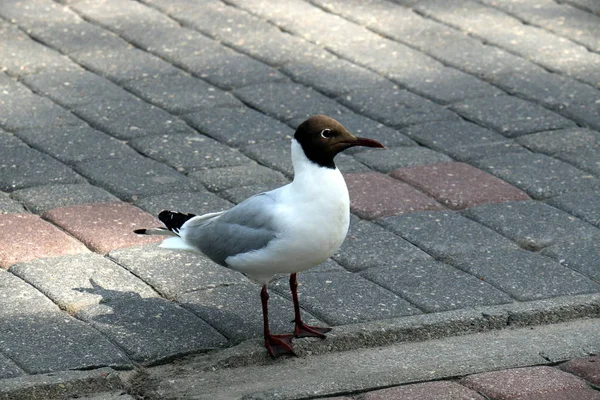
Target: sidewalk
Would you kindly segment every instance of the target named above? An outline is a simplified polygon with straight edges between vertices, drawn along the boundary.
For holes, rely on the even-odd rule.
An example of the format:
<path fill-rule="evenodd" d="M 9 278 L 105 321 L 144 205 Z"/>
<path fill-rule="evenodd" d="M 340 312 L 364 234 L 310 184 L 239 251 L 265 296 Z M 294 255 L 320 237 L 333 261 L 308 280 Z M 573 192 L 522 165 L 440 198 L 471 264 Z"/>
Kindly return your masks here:
<path fill-rule="evenodd" d="M 359 399 L 600 399 L 600 358 L 600 274 L 600 8 L 590 0 L 362 0 L 8 0 L 0 4 L 0 398 L 245 398 L 302 399 L 344 395 Z M 299 276 L 301 305 L 307 322 L 334 327 L 326 341 L 295 340 L 300 358 L 271 361 L 260 344 L 262 328 L 259 288 L 240 275 L 199 256 L 160 250 L 156 238 L 133 235 L 132 230 L 159 224 L 154 215 L 166 208 L 199 214 L 225 209 L 255 193 L 280 186 L 293 179 L 288 144 L 297 124 L 318 112 L 336 118 L 352 132 L 381 141 L 387 150 L 354 149 L 335 159 L 349 187 L 353 217 L 347 241 L 333 259 Z M 271 283 L 271 322 L 274 333 L 291 331 L 292 303 L 285 278 Z M 280 374 L 298 370 L 323 381 L 310 388 L 301 372 L 288 384 Z M 216 385 L 230 377 L 240 392 Z"/>

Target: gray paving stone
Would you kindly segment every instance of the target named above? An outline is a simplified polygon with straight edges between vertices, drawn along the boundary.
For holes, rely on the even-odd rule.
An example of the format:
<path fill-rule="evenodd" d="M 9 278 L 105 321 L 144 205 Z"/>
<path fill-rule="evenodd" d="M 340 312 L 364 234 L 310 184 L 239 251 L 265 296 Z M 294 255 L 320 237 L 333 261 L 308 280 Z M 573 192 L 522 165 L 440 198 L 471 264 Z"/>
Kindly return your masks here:
<path fill-rule="evenodd" d="M 597 3 L 593 0 L 565 0 L 565 3 L 568 3 L 580 8 L 590 11 L 596 14 L 600 14 L 600 4 Z"/>
<path fill-rule="evenodd" d="M 293 167 L 291 161 L 291 147 L 289 139 L 283 139 L 281 140 L 246 145 L 242 148 L 242 152 L 251 158 L 268 167 L 281 172 L 288 177 L 293 177 Z"/>
<path fill-rule="evenodd" d="M 501 235 L 486 227 L 457 213 L 456 212 L 423 212 L 411 213 L 379 219 L 377 223 L 392 231 L 437 258 L 441 258 L 454 254 L 461 254 L 499 249 L 517 249 L 516 245 Z"/>
<path fill-rule="evenodd" d="M 103 131 L 116 138 L 126 140 L 147 135 L 170 134 L 189 134 L 196 133 L 184 121 L 155 106 L 149 104 L 139 99 L 132 99 L 127 101 L 102 101 L 75 108 L 73 112 L 83 119 L 95 128 Z"/>
<path fill-rule="evenodd" d="M 452 256 L 447 260 L 453 265 L 504 291 L 519 301 L 528 301 L 563 296 L 599 292 L 600 286 L 584 276 L 552 260 L 538 254 L 522 250 L 514 251 L 499 250 L 499 251 L 482 252 Z"/>
<path fill-rule="evenodd" d="M 507 295 L 488 283 L 473 276 L 448 265 L 432 260 L 420 260 L 410 262 L 406 261 L 398 265 L 372 268 L 362 272 L 362 276 L 384 287 L 416 305 L 425 312 L 437 312 L 472 307 L 510 303 L 512 299 Z"/>
<path fill-rule="evenodd" d="M 178 191 L 174 191 L 168 193 L 146 197 L 138 200 L 133 203 L 153 215 L 157 215 L 162 210 L 170 210 L 184 212 L 189 212 L 200 215 L 210 212 L 214 212 L 227 209 L 233 206 L 231 203 L 216 195 L 207 191 L 190 191 L 186 192 Z"/>
<path fill-rule="evenodd" d="M 0 49 L 0 57 L 2 69 L 12 75 L 21 77 L 26 75 L 44 70 L 51 70 L 68 69 L 73 67 L 72 62 L 65 56 L 60 55 L 59 53 L 33 40 L 14 25 L 10 23 L 0 23 L 0 35 L 3 39 L 3 45 Z"/>
<path fill-rule="evenodd" d="M 79 175 L 65 165 L 48 156 L 28 147 L 20 146 L 0 148 L 0 186 L 0 190 L 11 192 L 15 190 L 33 186 L 37 186 L 64 183 L 80 183 L 85 180 Z"/>
<path fill-rule="evenodd" d="M 71 314 L 75 314 L 86 307 L 102 303 L 109 303 L 116 300 L 140 297 L 155 297 L 159 295 L 149 286 L 123 268 L 109 260 L 97 254 L 83 254 L 85 255 L 68 256 L 39 259 L 28 262 L 15 264 L 10 268 L 10 272 L 18 276 L 39 290 L 61 308 Z"/>
<path fill-rule="evenodd" d="M 451 67 L 425 69 L 422 74 L 412 76 L 398 82 L 412 91 L 433 101 L 444 104 L 449 104 L 471 98 L 487 97 L 500 95 L 504 94 L 504 92 L 484 81 Z"/>
<path fill-rule="evenodd" d="M 338 252 L 334 255 L 334 259 L 351 272 L 355 272 L 370 268 L 381 267 L 395 267 L 418 260 L 431 259 L 429 255 L 407 241 L 372 223 L 356 219 L 352 219 L 350 226 L 349 231 L 345 240 Z"/>
<path fill-rule="evenodd" d="M 208 108 L 223 107 L 236 107 L 241 106 L 241 103 L 229 93 L 223 91 L 203 81 L 182 72 L 180 73 L 165 75 L 157 75 L 142 79 L 131 80 L 124 83 L 125 87 L 140 97 L 149 102 L 176 114 L 180 114 Z"/>
<path fill-rule="evenodd" d="M 573 151 L 566 152 L 555 154 L 556 157 L 573 165 L 598 177 L 600 177 L 600 150 L 599 146 L 591 148 L 583 147 Z"/>
<path fill-rule="evenodd" d="M 373 172 L 371 168 L 361 162 L 357 161 L 354 157 L 348 154 L 338 154 L 335 159 L 335 164 L 339 170 L 343 173 Z"/>
<path fill-rule="evenodd" d="M 571 129 L 556 130 L 536 133 L 519 137 L 516 141 L 535 152 L 539 152 L 551 155 L 561 152 L 569 152 L 583 148 L 587 148 L 600 147 L 600 133 L 589 129 L 581 128 L 569 128 Z"/>
<path fill-rule="evenodd" d="M 70 112 L 47 99 L 31 93 L 24 95 L 13 96 L 9 94 L 8 96 L 2 96 L 0 91 L 0 104 L 3 108 L 3 112 L 0 116 L 0 127 L 8 131 L 14 132 L 25 129 L 31 129 L 46 128 L 50 126 L 78 126 L 83 125 L 83 121 Z"/>
<path fill-rule="evenodd" d="M 115 300 L 108 303 L 89 307 L 78 313 L 77 317 L 89 322 L 95 328 L 107 336 L 129 354 L 132 359 L 138 362 L 151 363 L 193 352 L 203 351 L 224 346 L 226 342 L 225 338 L 199 318 L 172 302 L 161 298 L 135 298 Z"/>
<path fill-rule="evenodd" d="M 476 99 L 469 99 L 451 106 L 451 108 L 468 119 L 497 131 L 508 137 L 514 137 L 533 132 L 571 127 L 575 125 L 573 122 L 549 110 L 543 108 L 536 104 L 511 96 L 498 96 Z"/>
<path fill-rule="evenodd" d="M 465 121 L 450 121 L 442 123 L 436 122 L 409 126 L 400 131 L 423 145 L 435 150 L 447 153 L 454 148 L 463 147 L 479 146 L 500 143 L 507 143 L 508 141 L 505 137 L 495 132 L 472 123 Z"/>
<path fill-rule="evenodd" d="M 542 154 L 524 153 L 510 154 L 483 158 L 475 161 L 475 165 L 523 190 L 535 199 L 544 199 L 564 193 L 575 191 L 587 191 L 600 187 L 600 181 L 587 173 L 568 164 Z"/>
<path fill-rule="evenodd" d="M 17 213 L 21 213 L 25 212 L 23 206 L 18 202 L 13 200 L 4 193 L 0 192 L 0 214 Z"/>
<path fill-rule="evenodd" d="M 492 5 L 505 11 L 528 23 L 542 27 L 581 44 L 592 50 L 600 52 L 600 43 L 596 40 L 600 34 L 600 29 L 598 26 L 598 17 L 592 14 L 574 7 L 545 0 L 538 0 L 532 4 L 524 4 L 519 2 L 505 1 L 499 1 L 493 2 L 489 0 L 485 0 L 484 3 Z"/>
<path fill-rule="evenodd" d="M 188 175 L 197 180 L 210 190 L 216 192 L 235 187 L 261 185 L 283 185 L 289 182 L 287 178 L 281 173 L 255 163 L 238 166 L 234 166 L 219 168 L 213 168 L 201 171 L 194 172 Z"/>
<path fill-rule="evenodd" d="M 63 20 L 54 21 L 48 18 L 27 25 L 27 30 L 30 35 L 41 42 L 66 54 L 80 53 L 86 51 L 118 47 L 124 45 L 123 39 L 105 29 L 84 20 L 77 16 Z M 53 10 L 61 9 L 61 14 L 67 14 L 76 15 L 67 9 L 58 7 Z"/>
<path fill-rule="evenodd" d="M 231 202 L 237 204 L 256 194 L 261 193 L 275 189 L 282 185 L 276 184 L 265 184 L 263 185 L 255 185 L 235 187 L 221 191 L 219 195 Z"/>
<path fill-rule="evenodd" d="M 216 139 L 221 142 L 235 146 L 242 146 L 255 143 L 285 138 L 290 139 L 294 135 L 294 131 L 284 124 L 276 120 L 250 108 L 244 107 L 234 108 L 221 108 L 199 111 L 187 114 L 183 117 L 189 124 L 203 133 Z"/>
<path fill-rule="evenodd" d="M 333 118 L 337 118 L 345 113 L 350 112 L 347 108 L 327 97 L 309 88 L 298 84 L 282 83 L 272 83 L 268 84 L 254 85 L 235 90 L 234 94 L 246 103 L 268 115 L 283 121 L 290 120 L 296 118 L 306 118 L 318 114 L 324 114 Z"/>
<path fill-rule="evenodd" d="M 368 88 L 373 89 L 380 87 L 393 86 L 393 83 L 389 81 L 382 76 L 350 62 L 334 56 L 326 52 L 320 52 L 310 57 L 306 57 L 303 62 L 288 63 L 280 68 L 284 73 L 288 75 L 295 81 L 310 87 L 314 88 L 324 94 L 332 97 L 336 97 L 355 90 Z"/>
<path fill-rule="evenodd" d="M 587 238 L 600 235 L 600 230 L 587 223 L 549 205 L 535 201 L 521 201 L 484 205 L 470 208 L 464 211 L 465 215 L 489 227 L 516 242 L 522 247 L 529 250 L 538 250 L 548 246 L 562 239 Z"/>
<path fill-rule="evenodd" d="M 73 59 L 86 68 L 100 75 L 120 84 L 124 83 L 131 80 L 143 79 L 154 76 L 167 76 L 171 74 L 175 74 L 180 71 L 169 63 L 144 51 L 138 49 L 123 40 L 119 43 L 112 43 L 106 47 L 97 47 L 93 46 L 71 54 L 70 55 Z"/>
<path fill-rule="evenodd" d="M 85 70 L 69 70 L 65 71 L 44 71 L 39 73 L 26 76 L 22 81 L 34 91 L 50 98 L 66 108 L 72 108 L 101 100 L 127 100 L 131 95 L 118 86 L 104 78 Z"/>
<path fill-rule="evenodd" d="M 140 246 L 115 250 L 109 253 L 110 258 L 150 285 L 162 295 L 170 299 L 174 299 L 184 293 L 216 287 L 248 282 L 247 278 L 239 273 L 216 264 L 211 261 L 203 255 L 180 251 L 164 250 L 154 244 L 152 245 Z"/>
<path fill-rule="evenodd" d="M 566 193 L 555 197 L 546 201 L 553 206 L 569 213 L 587 222 L 600 228 L 600 191 L 592 191 L 586 192 Z"/>
<path fill-rule="evenodd" d="M 132 367 L 124 353 L 94 329 L 62 312 L 43 294 L 7 271 L 0 270 L 0 317 L 3 322 L 0 326 L 0 351 L 13 360 L 27 373 L 34 374 L 73 369 L 84 369 L 108 366 L 119 368 Z"/>
<path fill-rule="evenodd" d="M 125 159 L 93 160 L 79 163 L 75 166 L 76 170 L 87 178 L 93 184 L 103 188 L 122 199 L 135 201 L 139 198 L 176 191 L 185 191 L 193 190 L 196 186 L 191 180 L 167 166 L 156 161 L 139 156 Z"/>
<path fill-rule="evenodd" d="M 171 166 L 182 172 L 188 172 L 211 168 L 247 165 L 252 161 L 242 154 L 237 150 L 227 146 L 209 137 L 197 134 L 187 135 L 170 135 L 166 134 L 158 136 L 150 136 L 134 139 L 129 143 L 141 153 L 160 162 Z"/>
<path fill-rule="evenodd" d="M 577 122 L 579 124 L 586 127 L 589 127 L 596 130 L 600 130 L 600 115 L 598 112 L 598 106 L 596 102 L 589 102 L 591 103 L 572 104 L 565 106 L 561 109 L 561 113 Z"/>
<path fill-rule="evenodd" d="M 186 293 L 178 297 L 178 301 L 185 307 L 212 325 L 234 344 L 252 338 L 261 338 L 263 334 L 263 320 L 260 295 L 260 286 L 248 283 L 214 287 L 212 288 Z M 282 297 L 274 290 L 269 290 L 269 323 L 271 332 L 275 334 L 288 333 L 293 332 L 293 322 L 294 314 L 292 302 Z M 303 309 L 303 317 L 306 323 L 319 325 L 319 321 Z"/>
<path fill-rule="evenodd" d="M 30 212 L 41 215 L 46 211 L 54 208 L 89 203 L 116 202 L 118 198 L 98 187 L 84 183 L 80 184 L 62 184 L 34 187 L 17 190 L 11 193 L 11 197 L 24 205 Z"/>
<path fill-rule="evenodd" d="M 552 258 L 561 264 L 591 278 L 597 282 L 600 282 L 600 245 L 597 238 L 586 240 L 565 240 L 546 248 L 542 250 L 541 254 Z"/>
<path fill-rule="evenodd" d="M 355 274 L 347 272 L 323 272 L 321 273 L 307 273 L 299 275 L 299 299 L 302 307 L 324 321 L 332 325 L 344 325 L 383 319 L 419 314 L 419 310 L 411 304 L 387 290 Z M 287 288 L 287 281 L 277 281 L 274 285 L 274 290 L 283 296 L 291 298 L 291 294 Z"/>
<path fill-rule="evenodd" d="M 386 173 L 398 168 L 452 161 L 452 159 L 445 155 L 436 151 L 420 146 L 411 146 L 409 147 L 392 147 L 377 151 L 371 148 L 356 154 L 353 156 L 361 162 L 378 171 Z"/>
<path fill-rule="evenodd" d="M 16 136 L 13 134 L 5 132 L 1 130 L 0 131 L 0 147 L 7 147 L 18 146 L 27 147 L 27 145 Z"/>
<path fill-rule="evenodd" d="M 340 102 L 359 113 L 390 126 L 397 127 L 403 127 L 409 125 L 434 121 L 457 120 L 460 118 L 451 111 L 424 98 L 405 90 L 397 88 L 383 88 L 374 92 L 370 89 L 361 90 L 357 90 L 340 97 Z"/>
<path fill-rule="evenodd" d="M 145 46 L 149 51 L 160 56 L 196 76 L 212 84 L 224 89 L 232 89 L 260 83 L 288 81 L 290 80 L 277 70 L 244 54 L 231 50 L 218 42 L 190 29 L 161 29 L 144 32 Z"/>
<path fill-rule="evenodd" d="M 416 143 L 398 130 L 392 128 L 359 114 L 351 113 L 347 113 L 339 117 L 338 121 L 352 133 L 358 136 L 367 137 L 378 141 L 387 147 L 406 146 L 414 146 Z M 367 148 L 361 147 L 355 147 L 345 151 L 344 154 L 351 154 L 367 150 Z"/>
<path fill-rule="evenodd" d="M 0 379 L 9 378 L 13 378 L 19 376 L 23 374 L 22 370 L 13 362 L 4 356 L 0 354 Z"/>
<path fill-rule="evenodd" d="M 531 154 L 531 152 L 523 146 L 511 140 L 508 140 L 504 142 L 490 143 L 470 146 L 468 145 L 449 148 L 444 150 L 449 156 L 459 161 L 470 163 L 474 163 L 478 160 L 485 158 L 513 154 Z"/>
<path fill-rule="evenodd" d="M 22 130 L 16 133 L 17 136 L 32 147 L 53 157 L 66 164 L 71 165 L 78 162 L 93 159 L 126 158 L 135 156 L 137 153 L 124 143 L 86 125 L 74 127 L 49 127 L 44 129 L 40 128 Z"/>

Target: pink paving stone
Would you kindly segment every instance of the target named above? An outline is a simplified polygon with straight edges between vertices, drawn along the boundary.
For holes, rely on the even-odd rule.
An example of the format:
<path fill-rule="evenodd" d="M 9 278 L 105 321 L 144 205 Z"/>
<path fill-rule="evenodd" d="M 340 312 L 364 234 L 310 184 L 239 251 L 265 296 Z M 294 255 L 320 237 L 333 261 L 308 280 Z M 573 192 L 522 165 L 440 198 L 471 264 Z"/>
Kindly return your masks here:
<path fill-rule="evenodd" d="M 367 219 L 373 219 L 388 216 L 411 212 L 431 210 L 444 209 L 444 207 L 432 198 L 419 191 L 407 184 L 391 178 L 383 174 L 374 172 L 366 172 L 362 173 L 350 173 L 344 175 L 349 190 L 350 196 L 351 210 L 362 218 Z"/>
<path fill-rule="evenodd" d="M 573 389 L 575 390 L 570 390 L 551 393 L 546 393 L 521 397 L 517 400 L 600 400 L 600 392 L 592 389 Z"/>
<path fill-rule="evenodd" d="M 597 386 L 600 387 L 600 355 L 593 356 L 574 359 L 560 365 L 560 368 L 565 371 L 575 374 Z"/>
<path fill-rule="evenodd" d="M 447 381 L 436 381 L 389 388 L 366 393 L 359 399 L 364 400 L 393 400 L 397 399 L 406 400 L 429 400 L 433 399 L 440 400 L 485 400 L 484 397 L 474 391 L 455 382 Z"/>
<path fill-rule="evenodd" d="M 526 200 L 530 199 L 526 193 L 508 183 L 481 170 L 467 164 L 458 162 L 443 163 L 423 165 L 398 169 L 391 172 L 391 176 L 406 182 L 426 192 L 451 209 L 462 209 L 483 204 L 511 201 Z"/>
<path fill-rule="evenodd" d="M 543 396 L 558 395 L 577 390 L 585 390 L 589 388 L 584 381 L 571 374 L 559 370 L 555 368 L 545 366 L 522 368 L 490 372 L 468 376 L 461 380 L 461 384 L 470 388 L 494 400 L 523 400 L 532 398 L 534 396 Z"/>
<path fill-rule="evenodd" d="M 160 237 L 137 235 L 132 232 L 136 229 L 162 226 L 161 222 L 153 216 L 130 204 L 118 203 L 96 203 L 57 208 L 47 211 L 42 217 L 52 222 L 71 234 L 95 252 L 104 254 L 114 249 L 162 241 Z"/>
<path fill-rule="evenodd" d="M 83 244 L 51 224 L 32 214 L 0 214 L 0 268 L 8 269 L 14 263 L 29 261 L 39 258 L 85 253 L 90 251 Z"/>

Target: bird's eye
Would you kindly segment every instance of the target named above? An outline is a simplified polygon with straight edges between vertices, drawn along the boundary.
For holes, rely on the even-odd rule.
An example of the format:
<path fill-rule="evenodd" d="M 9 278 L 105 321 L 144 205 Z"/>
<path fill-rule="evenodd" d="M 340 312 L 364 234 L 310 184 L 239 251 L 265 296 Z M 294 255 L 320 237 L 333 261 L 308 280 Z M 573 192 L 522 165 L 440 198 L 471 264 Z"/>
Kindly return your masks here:
<path fill-rule="evenodd" d="M 332 133 L 330 129 L 325 129 L 320 132 L 322 133 L 320 133 L 323 138 L 330 138 L 332 135 Z"/>

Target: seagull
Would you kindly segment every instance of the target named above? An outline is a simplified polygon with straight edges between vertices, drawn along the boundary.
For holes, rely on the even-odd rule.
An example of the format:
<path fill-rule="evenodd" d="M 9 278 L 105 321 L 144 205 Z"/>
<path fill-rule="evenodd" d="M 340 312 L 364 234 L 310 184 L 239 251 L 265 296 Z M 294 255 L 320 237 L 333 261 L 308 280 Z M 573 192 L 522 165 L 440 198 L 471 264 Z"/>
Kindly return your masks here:
<path fill-rule="evenodd" d="M 262 286 L 260 294 L 263 314 L 265 348 L 273 358 L 286 354 L 295 355 L 292 346 L 292 337 L 318 337 L 324 339 L 329 327 L 310 326 L 302 322 L 297 290 L 297 273 L 307 270 L 325 261 L 339 249 L 347 234 L 350 219 L 349 196 L 345 180 L 334 162 L 334 157 L 343 150 L 356 146 L 380 148 L 385 147 L 376 140 L 354 136 L 336 120 L 323 115 L 317 115 L 309 118 L 299 125 L 291 141 L 291 153 L 294 172 L 293 182 L 279 188 L 254 195 L 228 210 L 199 215 L 164 210 L 157 215 L 165 227 L 135 230 L 136 234 L 164 235 L 168 236 L 159 246 L 168 249 L 189 251 L 203 254 L 216 263 L 241 273 Z M 294 334 L 272 334 L 269 329 L 268 314 L 268 284 L 276 274 L 290 274 L 289 283 L 294 307 Z"/>

